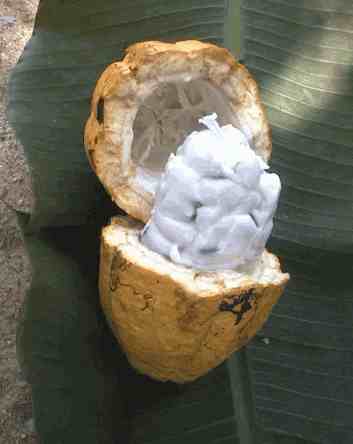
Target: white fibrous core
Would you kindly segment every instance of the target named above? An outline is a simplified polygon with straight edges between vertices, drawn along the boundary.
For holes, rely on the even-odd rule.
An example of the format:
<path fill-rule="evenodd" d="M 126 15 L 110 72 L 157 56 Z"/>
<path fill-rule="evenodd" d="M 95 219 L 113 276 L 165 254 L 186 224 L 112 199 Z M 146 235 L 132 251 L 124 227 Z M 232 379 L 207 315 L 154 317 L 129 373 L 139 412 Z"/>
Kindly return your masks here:
<path fill-rule="evenodd" d="M 250 147 L 246 138 L 240 130 L 231 125 L 219 126 L 216 114 L 210 114 L 198 120 L 209 129 L 192 132 L 174 154 L 170 155 L 156 193 L 155 204 L 149 221 L 141 232 L 141 241 L 144 245 L 174 262 L 202 270 L 211 270 L 233 269 L 257 259 L 262 254 L 273 227 L 273 217 L 277 206 L 281 185 L 278 175 L 266 171 L 269 167 Z"/>

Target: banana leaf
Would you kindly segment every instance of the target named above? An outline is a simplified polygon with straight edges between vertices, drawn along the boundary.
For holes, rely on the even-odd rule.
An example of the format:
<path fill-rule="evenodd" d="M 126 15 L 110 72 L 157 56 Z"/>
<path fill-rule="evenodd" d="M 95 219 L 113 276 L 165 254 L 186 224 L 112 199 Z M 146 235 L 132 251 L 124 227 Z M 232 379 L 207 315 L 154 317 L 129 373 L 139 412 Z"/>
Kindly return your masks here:
<path fill-rule="evenodd" d="M 89 101 L 95 82 L 107 64 L 122 57 L 124 48 L 135 41 L 146 39 L 170 40 L 196 38 L 235 48 L 232 17 L 238 2 L 218 0 L 104 0 L 77 0 L 73 2 L 41 0 L 32 37 L 12 75 L 9 112 L 10 120 L 23 144 L 32 175 L 36 204 L 32 215 L 18 215 L 33 270 L 32 283 L 26 299 L 24 317 L 17 332 L 19 361 L 32 387 L 37 430 L 44 444 L 98 443 L 171 444 L 189 443 L 218 444 L 254 444 L 250 428 L 259 428 L 258 444 L 349 444 L 353 437 L 351 421 L 353 410 L 352 290 L 353 228 L 352 146 L 353 142 L 352 48 L 353 10 L 349 0 L 248 0 L 242 2 L 242 58 L 259 83 L 273 131 L 274 148 L 272 168 L 282 176 L 283 190 L 270 249 L 280 256 L 285 270 L 291 273 L 291 282 L 269 321 L 249 347 L 251 373 L 247 370 L 245 354 L 239 352 L 229 366 L 223 365 L 193 383 L 181 386 L 153 381 L 130 368 L 106 325 L 98 304 L 97 283 L 99 230 L 117 211 L 89 168 L 84 152 L 82 139 L 83 127 L 89 112 Z M 254 382 L 253 399 L 251 393 L 251 377 Z"/>
<path fill-rule="evenodd" d="M 18 356 L 20 365 L 28 382 L 32 385 L 33 406 L 36 428 L 43 443 L 75 442 L 98 443 L 112 443 L 112 436 L 118 436 L 125 441 L 129 430 L 122 388 L 124 377 L 125 359 L 115 343 L 98 306 L 96 273 L 99 243 L 99 236 L 94 224 L 81 227 L 72 227 L 61 230 L 50 228 L 42 229 L 38 235 L 25 234 L 25 242 L 32 268 L 32 281 L 30 289 L 26 296 L 23 319 L 18 328 L 17 341 Z M 18 214 L 18 220 L 24 231 L 28 219 L 28 215 Z"/>
<path fill-rule="evenodd" d="M 353 58 L 352 54 L 353 8 L 351 2 L 334 0 L 293 1 L 273 0 L 248 0 L 242 2 L 242 58 L 258 82 L 271 124 L 273 135 L 273 153 L 271 165 L 281 176 L 284 186 L 276 218 L 270 248 L 279 255 L 285 268 L 291 275 L 291 281 L 281 301 L 274 309 L 269 321 L 249 348 L 258 420 L 267 429 L 298 437 L 306 442 L 347 444 L 353 441 L 353 350 L 352 346 L 353 326 L 353 96 Z"/>
<path fill-rule="evenodd" d="M 11 77 L 9 118 L 23 144 L 31 171 L 35 197 L 35 207 L 32 214 L 18 216 L 32 267 L 32 283 L 26 299 L 23 319 L 18 328 L 18 356 L 20 364 L 32 388 L 36 428 L 43 443 L 92 443 L 203 442 L 210 443 L 229 439 L 237 443 L 236 430 L 228 371 L 225 365 L 201 380 L 183 387 L 170 383 L 159 383 L 137 374 L 129 366 L 106 325 L 98 304 L 97 278 L 100 229 L 119 209 L 113 206 L 89 166 L 83 149 L 83 128 L 89 112 L 90 99 L 96 80 L 107 65 L 121 58 L 126 47 L 136 41 L 147 39 L 173 40 L 194 38 L 224 44 L 226 5 L 223 0 L 163 1 L 83 1 L 69 2 L 41 0 L 33 33 Z"/>

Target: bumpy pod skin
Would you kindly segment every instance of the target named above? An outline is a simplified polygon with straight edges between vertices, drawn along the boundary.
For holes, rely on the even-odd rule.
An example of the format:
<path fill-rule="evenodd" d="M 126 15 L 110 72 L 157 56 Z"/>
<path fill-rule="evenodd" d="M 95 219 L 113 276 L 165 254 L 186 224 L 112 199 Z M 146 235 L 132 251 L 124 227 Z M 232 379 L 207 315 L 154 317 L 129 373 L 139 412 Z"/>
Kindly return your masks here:
<path fill-rule="evenodd" d="M 139 242 L 138 235 L 141 225 L 126 218 L 114 218 L 111 224 L 104 228 L 102 236 L 100 267 L 100 287 L 101 303 L 111 328 L 126 354 L 132 366 L 155 379 L 164 381 L 169 380 L 179 383 L 191 381 L 203 375 L 221 363 L 250 340 L 266 321 L 273 305 L 277 302 L 289 277 L 281 271 L 278 259 L 270 253 L 265 252 L 255 273 L 224 272 L 200 273 L 172 263 L 145 247 Z"/>
<path fill-rule="evenodd" d="M 151 41 L 136 44 L 128 48 L 125 58 L 120 62 L 113 63 L 104 71 L 97 84 L 92 99 L 91 112 L 85 128 L 85 145 L 90 164 L 115 203 L 133 217 L 144 222 L 148 221 L 153 204 L 154 197 L 152 193 L 143 188 L 136 177 L 136 166 L 131 157 L 131 150 L 133 138 L 133 125 L 138 110 L 144 100 L 153 93 L 159 85 L 168 82 L 189 82 L 195 80 L 206 80 L 223 94 L 230 108 L 234 121 L 250 135 L 251 146 L 264 160 L 268 160 L 271 154 L 271 133 L 260 98 L 257 85 L 245 67 L 237 62 L 228 50 L 214 45 L 197 41 L 182 41 L 174 44 Z"/>

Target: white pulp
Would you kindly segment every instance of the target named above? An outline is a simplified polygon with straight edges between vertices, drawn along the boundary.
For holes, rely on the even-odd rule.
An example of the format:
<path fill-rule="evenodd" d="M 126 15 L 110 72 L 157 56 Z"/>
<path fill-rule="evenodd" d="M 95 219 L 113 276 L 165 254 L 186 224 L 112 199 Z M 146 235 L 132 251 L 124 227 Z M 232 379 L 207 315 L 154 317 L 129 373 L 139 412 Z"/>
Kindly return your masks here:
<path fill-rule="evenodd" d="M 250 147 L 246 138 L 241 131 L 231 125 L 219 126 L 216 114 L 211 114 L 198 120 L 209 129 L 191 133 L 177 150 L 176 155 L 171 154 L 157 189 L 155 203 L 150 219 L 141 234 L 141 240 L 144 245 L 177 263 L 203 270 L 213 270 L 232 269 L 255 260 L 262 254 L 273 227 L 273 216 L 277 206 L 281 185 L 278 175 L 267 173 L 268 166 Z"/>

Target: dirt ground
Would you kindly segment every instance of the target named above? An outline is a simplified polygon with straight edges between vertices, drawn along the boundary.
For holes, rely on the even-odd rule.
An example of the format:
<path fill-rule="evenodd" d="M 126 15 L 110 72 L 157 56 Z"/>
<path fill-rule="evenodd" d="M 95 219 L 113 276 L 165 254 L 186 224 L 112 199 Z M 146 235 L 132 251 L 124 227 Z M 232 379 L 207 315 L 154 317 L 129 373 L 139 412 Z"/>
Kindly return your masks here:
<path fill-rule="evenodd" d="M 16 327 L 20 314 L 25 292 L 30 280 L 29 264 L 26 257 L 18 228 L 13 214 L 10 208 L 29 211 L 32 206 L 33 199 L 29 174 L 21 145 L 17 141 L 6 120 L 5 113 L 7 98 L 7 85 L 10 70 L 15 64 L 32 32 L 33 22 L 39 0 L 0 0 L 0 308 L 0 443 L 13 444 L 17 443 L 36 444 L 38 440 L 34 431 L 30 389 L 21 376 L 16 359 Z"/>

